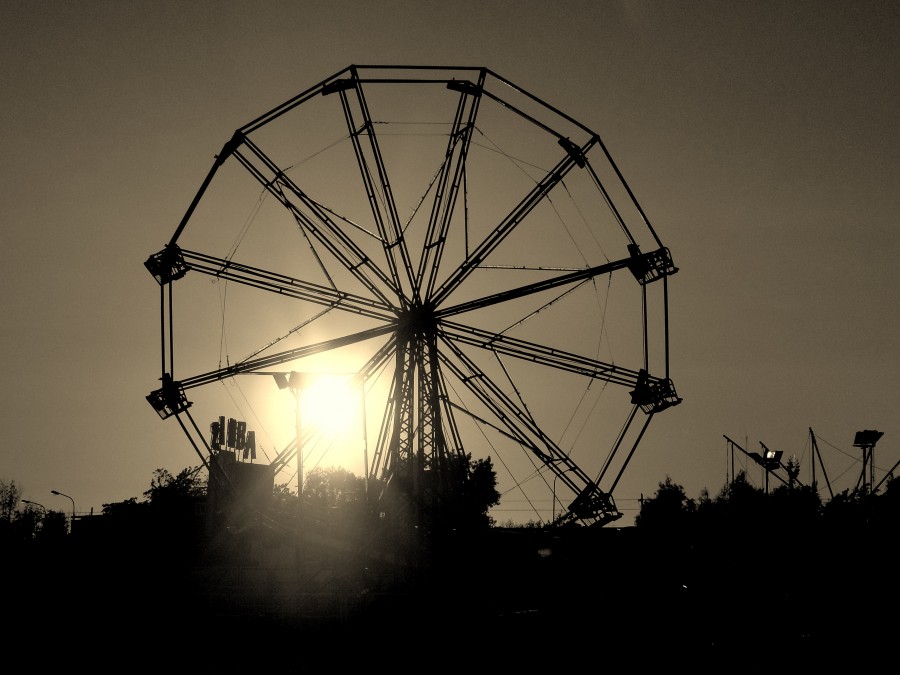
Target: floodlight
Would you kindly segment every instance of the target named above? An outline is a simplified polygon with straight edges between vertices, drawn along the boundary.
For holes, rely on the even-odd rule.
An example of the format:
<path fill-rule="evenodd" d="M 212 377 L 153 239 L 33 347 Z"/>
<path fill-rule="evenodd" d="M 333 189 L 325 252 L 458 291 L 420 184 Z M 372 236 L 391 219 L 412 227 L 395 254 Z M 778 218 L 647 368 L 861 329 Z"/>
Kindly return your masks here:
<path fill-rule="evenodd" d="M 883 435 L 883 433 L 875 430 L 865 430 L 856 432 L 853 447 L 873 447 Z"/>

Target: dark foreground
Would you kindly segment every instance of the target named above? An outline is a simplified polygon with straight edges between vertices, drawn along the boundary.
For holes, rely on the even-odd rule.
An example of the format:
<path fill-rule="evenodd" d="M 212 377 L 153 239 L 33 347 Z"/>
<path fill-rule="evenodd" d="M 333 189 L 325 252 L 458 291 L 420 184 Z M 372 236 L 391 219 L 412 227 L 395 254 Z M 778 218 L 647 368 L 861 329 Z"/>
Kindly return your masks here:
<path fill-rule="evenodd" d="M 879 612 L 869 598 L 864 575 L 843 582 L 834 576 L 844 563 L 821 571 L 797 566 L 819 558 L 788 551 L 769 568 L 743 550 L 716 549 L 717 555 L 654 538 L 642 538 L 634 528 L 588 532 L 495 531 L 475 537 L 452 537 L 414 559 L 405 554 L 316 547 L 313 542 L 257 548 L 254 554 L 235 549 L 186 554 L 178 548 L 149 550 L 128 543 L 103 547 L 71 546 L 7 556 L 4 566 L 4 645 L 11 660 L 36 673 L 53 667 L 94 672 L 244 673 L 249 669 L 271 673 L 344 672 L 360 668 L 393 673 L 469 670 L 637 672 L 662 667 L 688 667 L 704 673 L 728 669 L 749 672 L 857 664 L 883 658 L 892 652 L 894 592 L 884 598 Z"/>

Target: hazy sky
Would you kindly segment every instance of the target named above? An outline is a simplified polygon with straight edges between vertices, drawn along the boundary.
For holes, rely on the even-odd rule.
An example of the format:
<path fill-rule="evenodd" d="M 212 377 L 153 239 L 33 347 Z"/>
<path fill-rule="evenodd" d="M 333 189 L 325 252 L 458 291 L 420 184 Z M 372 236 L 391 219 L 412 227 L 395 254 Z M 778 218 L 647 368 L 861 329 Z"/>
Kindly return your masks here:
<path fill-rule="evenodd" d="M 341 2 L 3 2 L 0 26 L 0 118 L 5 134 L 2 180 L 3 424 L 0 477 L 18 482 L 26 498 L 66 512 L 72 504 L 51 489 L 73 496 L 79 514 L 144 493 L 156 467 L 177 471 L 198 461 L 175 420 L 161 421 L 145 399 L 159 379 L 159 290 L 142 263 L 168 241 L 220 149 L 235 129 L 350 64 L 485 65 L 599 133 L 680 269 L 670 282 L 672 377 L 683 403 L 656 416 L 615 496 L 628 518 L 668 475 L 696 498 L 704 487 L 717 494 L 727 479 L 727 436 L 756 452 L 760 443 L 799 456 L 809 477 L 809 428 L 815 432 L 836 489 L 854 486 L 861 454 L 852 444 L 856 430 L 884 431 L 875 454 L 878 478 L 900 458 L 897 421 L 900 342 L 897 215 L 900 211 L 900 9 L 884 2 Z"/>

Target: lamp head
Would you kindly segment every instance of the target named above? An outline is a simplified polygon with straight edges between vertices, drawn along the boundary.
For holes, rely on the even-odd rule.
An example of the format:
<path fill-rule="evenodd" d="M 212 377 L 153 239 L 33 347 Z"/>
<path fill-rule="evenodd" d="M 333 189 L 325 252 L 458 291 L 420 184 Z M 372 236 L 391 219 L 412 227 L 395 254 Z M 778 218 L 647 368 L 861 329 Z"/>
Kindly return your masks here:
<path fill-rule="evenodd" d="M 856 433 L 853 443 L 854 447 L 873 447 L 884 434 L 881 432 L 874 430 L 864 430 Z"/>

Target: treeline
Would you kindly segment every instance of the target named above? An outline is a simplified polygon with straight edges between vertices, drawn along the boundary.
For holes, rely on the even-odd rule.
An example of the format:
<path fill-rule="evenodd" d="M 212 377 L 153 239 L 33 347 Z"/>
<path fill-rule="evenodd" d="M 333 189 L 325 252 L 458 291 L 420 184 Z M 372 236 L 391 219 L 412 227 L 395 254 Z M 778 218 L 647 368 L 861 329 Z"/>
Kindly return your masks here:
<path fill-rule="evenodd" d="M 879 527 L 895 528 L 900 520 L 900 481 L 887 480 L 883 491 L 873 493 L 866 486 L 845 490 L 824 501 L 817 486 L 805 486 L 795 482 L 782 484 L 769 491 L 751 485 L 745 472 L 741 472 L 714 497 L 705 490 L 697 500 L 688 497 L 683 487 L 667 477 L 658 487 L 652 498 L 643 501 L 634 525 L 650 530 L 701 531 L 708 533 L 758 530 L 791 532 L 798 528 L 827 527 L 833 531 L 848 530 L 876 533 Z"/>
<path fill-rule="evenodd" d="M 861 662 L 880 657 L 892 639 L 894 621 L 892 609 L 899 598 L 893 553 L 900 527 L 900 481 L 890 480 L 878 494 L 864 488 L 844 491 L 824 501 L 815 486 L 802 486 L 792 482 L 768 491 L 752 486 L 743 472 L 713 497 L 705 492 L 696 500 L 687 497 L 683 488 L 666 477 L 652 498 L 644 501 L 634 525 L 641 543 L 640 574 L 650 586 L 648 595 L 667 599 L 684 617 L 675 624 L 678 634 L 698 635 L 703 642 L 731 652 L 757 645 L 761 655 L 775 654 L 832 665 L 857 651 L 862 644 L 870 645 L 870 653 Z"/>

